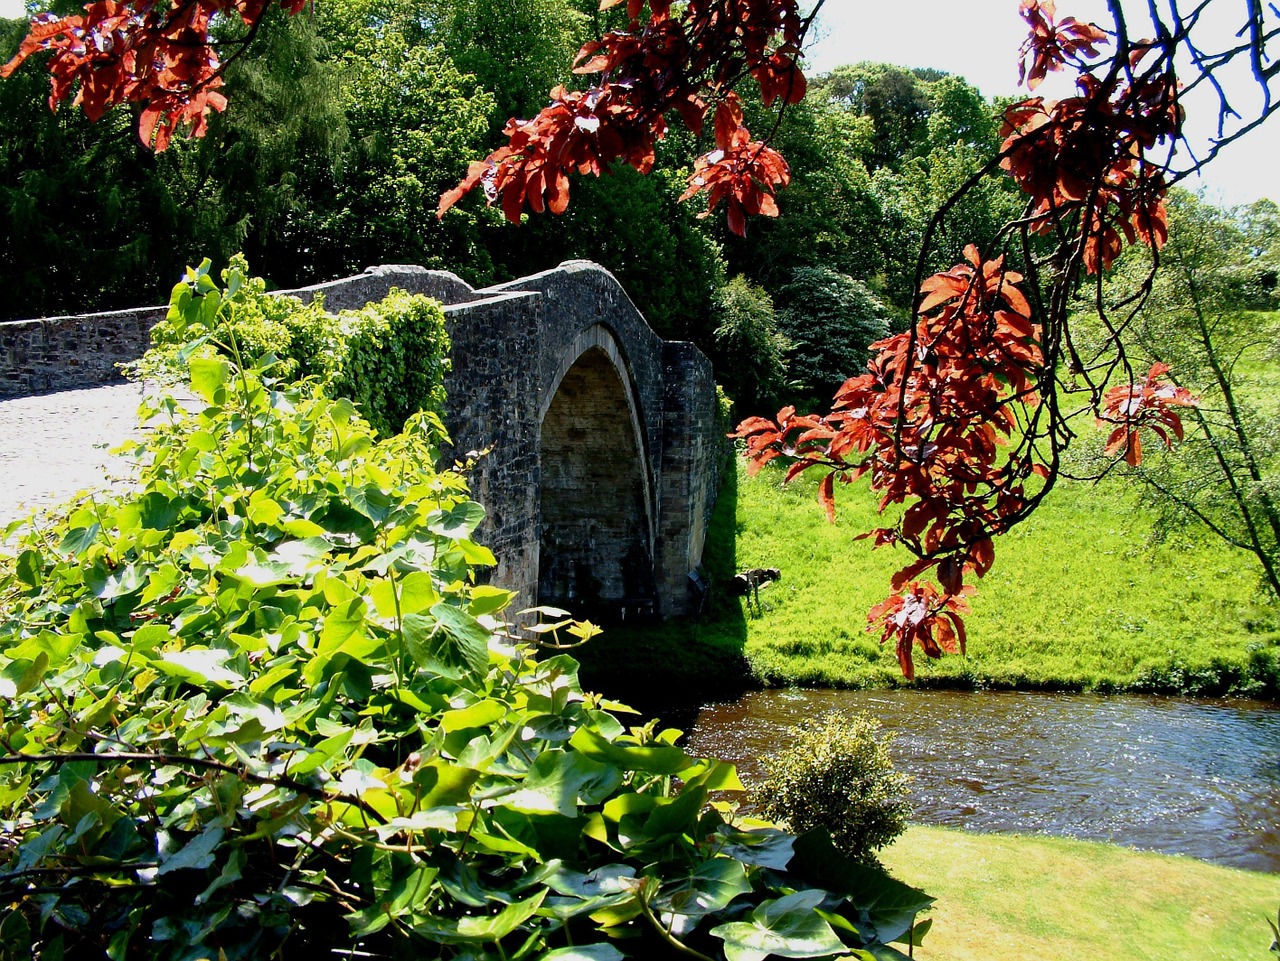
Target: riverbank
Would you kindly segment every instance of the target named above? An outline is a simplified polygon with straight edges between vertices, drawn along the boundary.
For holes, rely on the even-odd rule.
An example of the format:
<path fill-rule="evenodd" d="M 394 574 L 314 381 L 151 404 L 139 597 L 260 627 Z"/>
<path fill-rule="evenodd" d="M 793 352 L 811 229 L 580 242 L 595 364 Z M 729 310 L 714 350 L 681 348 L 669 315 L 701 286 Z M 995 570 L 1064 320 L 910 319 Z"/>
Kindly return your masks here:
<path fill-rule="evenodd" d="M 1266 921 L 1280 906 L 1280 876 L 1221 868 L 1186 858 L 1148 854 L 1102 844 L 1050 838 L 971 834 L 949 829 L 914 826 L 881 856 L 891 874 L 938 899 L 931 912 L 935 925 L 913 954 L 920 961 L 1013 961 L 1031 957 L 1047 961 L 1132 961 L 1136 958 L 1194 958 L 1198 961 L 1237 961 L 1266 958 L 1271 935 Z"/>
<path fill-rule="evenodd" d="M 917 686 L 1280 697 L 1280 611 L 1262 596 L 1251 556 L 1195 535 L 1154 544 L 1152 517 L 1124 484 L 1110 480 L 1100 485 L 1061 483 L 1038 513 L 996 543 L 996 566 L 978 585 L 968 618 L 968 653 L 932 662 L 917 655 Z M 865 630 L 867 610 L 889 593 L 889 579 L 907 555 L 854 537 L 882 523 L 863 483 L 837 490 L 838 521 L 829 525 L 815 502 L 814 484 L 803 479 L 783 489 L 780 471 L 767 469 L 749 480 L 740 466 L 721 494 L 704 558 L 713 589 L 703 618 L 640 629 L 611 628 L 582 653 L 591 682 L 613 694 L 632 694 L 659 677 L 665 690 L 675 677 L 696 700 L 756 686 L 885 687 L 903 683 L 893 651 Z M 752 567 L 778 567 L 782 579 L 761 589 L 759 612 L 728 591 L 734 571 Z"/>

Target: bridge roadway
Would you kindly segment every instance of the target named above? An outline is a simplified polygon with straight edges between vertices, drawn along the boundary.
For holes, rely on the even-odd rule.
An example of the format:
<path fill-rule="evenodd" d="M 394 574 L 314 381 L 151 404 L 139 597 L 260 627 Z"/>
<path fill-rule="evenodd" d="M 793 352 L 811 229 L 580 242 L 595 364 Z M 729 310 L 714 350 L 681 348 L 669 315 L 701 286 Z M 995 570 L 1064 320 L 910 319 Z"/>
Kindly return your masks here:
<path fill-rule="evenodd" d="M 136 412 L 143 395 L 142 385 L 130 383 L 0 400 L 0 525 L 27 514 L 30 510 L 55 505 L 81 490 L 101 488 L 126 477 L 129 466 L 125 460 L 108 453 L 136 431 Z"/>

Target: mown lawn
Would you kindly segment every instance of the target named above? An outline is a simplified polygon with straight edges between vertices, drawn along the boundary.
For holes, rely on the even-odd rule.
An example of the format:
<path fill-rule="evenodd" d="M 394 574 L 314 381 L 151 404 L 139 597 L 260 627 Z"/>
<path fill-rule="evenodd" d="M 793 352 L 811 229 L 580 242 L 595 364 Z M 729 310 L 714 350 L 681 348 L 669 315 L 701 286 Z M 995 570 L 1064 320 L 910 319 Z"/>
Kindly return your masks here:
<path fill-rule="evenodd" d="M 1190 859 L 1137 852 L 1115 846 L 1054 838 L 981 835 L 940 828 L 914 826 L 882 854 L 882 862 L 897 877 L 939 899 L 930 912 L 935 924 L 913 955 L 920 961 L 1077 961 L 1125 961 L 1184 958 L 1199 961 L 1263 961 L 1272 937 L 1267 922 L 1280 906 L 1280 877 L 1219 867 Z"/>

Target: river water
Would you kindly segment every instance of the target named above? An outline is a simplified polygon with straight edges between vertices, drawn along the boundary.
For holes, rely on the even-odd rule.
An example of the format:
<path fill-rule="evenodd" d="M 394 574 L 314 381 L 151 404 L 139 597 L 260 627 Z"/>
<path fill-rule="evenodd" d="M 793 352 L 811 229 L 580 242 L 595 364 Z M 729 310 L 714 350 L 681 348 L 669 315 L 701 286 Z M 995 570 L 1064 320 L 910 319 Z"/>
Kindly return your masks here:
<path fill-rule="evenodd" d="M 690 735 L 690 751 L 735 762 L 746 784 L 760 778 L 759 757 L 785 746 L 787 727 L 832 710 L 870 712 L 894 738 L 889 749 L 898 768 L 913 776 L 914 821 L 984 832 L 1063 835 L 1188 856 L 1242 868 L 1280 873 L 1280 706 L 1256 702 L 999 692 L 774 690 L 750 693 L 736 702 L 704 706 Z"/>

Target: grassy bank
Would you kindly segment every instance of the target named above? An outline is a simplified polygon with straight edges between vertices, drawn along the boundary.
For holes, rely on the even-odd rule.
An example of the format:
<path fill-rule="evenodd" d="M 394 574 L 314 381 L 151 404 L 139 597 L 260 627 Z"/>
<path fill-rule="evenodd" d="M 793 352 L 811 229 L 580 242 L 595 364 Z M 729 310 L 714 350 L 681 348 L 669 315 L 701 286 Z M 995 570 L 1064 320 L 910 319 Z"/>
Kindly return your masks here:
<path fill-rule="evenodd" d="M 1008 961 L 1027 958 L 1055 961 L 1090 957 L 1091 961 L 1192 958 L 1198 961 L 1265 959 L 1271 934 L 1265 919 L 1274 916 L 1280 900 L 1280 877 L 1228 869 L 1188 859 L 1142 853 L 1107 845 L 1059 839 L 969 834 L 940 828 L 913 827 L 881 856 L 886 866 L 896 876 L 939 899 L 931 911 L 935 924 L 914 956 L 922 961 Z"/>
<path fill-rule="evenodd" d="M 997 563 L 972 600 L 968 655 L 918 664 L 921 685 L 1187 693 L 1232 693 L 1277 696 L 1280 671 L 1280 611 L 1262 600 L 1251 557 L 1204 538 L 1152 546 L 1150 517 L 1122 484 L 1074 485 L 1063 483 L 1035 516 L 996 543 Z M 864 484 L 838 491 L 838 522 L 829 525 L 815 503 L 812 482 L 780 487 L 780 472 L 768 470 L 749 480 L 742 469 L 722 494 L 705 553 L 714 593 L 702 619 L 636 631 L 610 630 L 584 658 L 604 683 L 653 675 L 684 677 L 695 691 L 727 684 L 747 671 L 753 684 L 876 687 L 901 682 L 895 656 L 865 630 L 867 609 L 887 594 L 890 574 L 905 563 L 906 554 L 853 539 L 878 521 Z M 782 580 L 761 590 L 762 612 L 749 615 L 742 599 L 728 596 L 726 586 L 735 570 L 756 566 L 781 568 Z"/>

